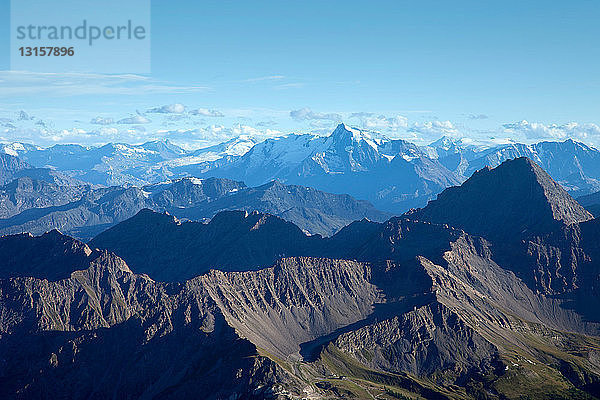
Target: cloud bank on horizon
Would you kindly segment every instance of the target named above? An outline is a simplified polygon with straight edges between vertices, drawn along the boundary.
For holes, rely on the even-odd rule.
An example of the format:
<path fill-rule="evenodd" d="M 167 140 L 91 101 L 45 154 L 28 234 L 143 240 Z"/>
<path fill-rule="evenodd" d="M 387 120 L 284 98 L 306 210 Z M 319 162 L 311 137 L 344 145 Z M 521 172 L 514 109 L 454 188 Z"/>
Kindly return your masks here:
<path fill-rule="evenodd" d="M 489 117 L 479 114 L 466 114 L 462 121 L 456 122 L 428 117 L 432 119 L 415 118 L 398 114 L 390 115 L 363 111 L 353 112 L 323 112 L 304 107 L 287 111 L 265 110 L 220 110 L 208 107 L 189 107 L 180 102 L 149 107 L 120 115 L 95 115 L 91 118 L 67 120 L 60 123 L 47 116 L 39 116 L 30 110 L 0 111 L 0 142 L 23 142 L 44 146 L 63 144 L 101 145 L 110 142 L 118 142 L 136 144 L 151 140 L 168 139 L 186 149 L 192 149 L 212 146 L 243 135 L 257 141 L 292 133 L 310 133 L 324 135 L 330 134 L 338 123 L 343 123 L 372 133 L 376 136 L 405 139 L 421 145 L 428 144 L 445 136 L 483 144 L 503 142 L 531 143 L 541 141 L 559 141 L 574 139 L 596 147 L 600 147 L 600 126 L 594 123 L 571 122 L 562 124 L 521 121 L 503 123 L 489 129 L 479 129 L 468 123 L 486 121 Z"/>

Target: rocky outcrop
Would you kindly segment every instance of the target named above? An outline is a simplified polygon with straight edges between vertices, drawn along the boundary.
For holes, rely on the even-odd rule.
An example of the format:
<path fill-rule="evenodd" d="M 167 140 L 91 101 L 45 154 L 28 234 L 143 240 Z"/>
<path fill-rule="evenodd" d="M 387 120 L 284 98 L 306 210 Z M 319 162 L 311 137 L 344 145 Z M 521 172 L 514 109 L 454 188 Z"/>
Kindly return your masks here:
<path fill-rule="evenodd" d="M 443 373 L 449 370 L 456 378 L 455 383 L 476 370 L 479 374 L 497 368 L 499 353 L 496 347 L 479 334 L 456 314 L 440 303 L 433 303 L 395 317 L 343 334 L 332 343 L 340 349 L 350 354 L 365 365 L 375 369 L 393 372 L 405 371 L 418 376 L 427 376 L 436 372 Z"/>
<path fill-rule="evenodd" d="M 212 271 L 201 278 L 213 298 L 222 310 L 227 320 L 241 335 L 272 354 L 285 358 L 297 354 L 300 349 L 300 344 L 328 334 L 339 328 L 352 324 L 367 317 L 373 310 L 373 305 L 383 300 L 379 289 L 371 283 L 371 271 L 367 265 L 351 261 L 309 258 L 302 257 L 281 259 L 273 267 L 254 272 L 230 272 Z"/>

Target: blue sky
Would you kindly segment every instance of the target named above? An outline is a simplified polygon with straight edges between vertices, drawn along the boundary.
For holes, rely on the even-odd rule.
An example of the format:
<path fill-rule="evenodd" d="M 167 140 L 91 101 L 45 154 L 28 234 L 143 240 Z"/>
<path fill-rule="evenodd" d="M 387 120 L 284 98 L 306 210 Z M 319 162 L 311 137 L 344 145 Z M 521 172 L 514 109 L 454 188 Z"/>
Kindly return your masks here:
<path fill-rule="evenodd" d="M 483 139 L 506 137 L 521 141 L 574 138 L 596 145 L 600 143 L 600 48 L 596 45 L 600 34 L 600 3 L 596 1 L 549 2 L 527 1 L 482 2 L 478 1 L 302 1 L 152 1 L 151 18 L 152 74 L 45 74 L 9 70 L 9 26 L 0 23 L 0 117 L 11 126 L 0 129 L 0 139 L 35 142 L 46 145 L 65 142 L 98 143 L 113 141 L 137 142 L 170 135 L 175 130 L 190 132 L 189 147 L 203 146 L 240 133 L 267 136 L 294 131 L 326 133 L 341 120 L 391 136 L 426 142 L 445 134 Z M 8 3 L 3 1 L 0 14 L 8 19 Z M 147 111 L 176 103 L 185 106 L 164 107 L 160 113 Z M 19 119 L 16 114 L 22 110 L 33 119 Z M 98 116 L 104 125 L 90 123 Z M 185 134 L 175 136 L 185 142 Z M 127 124 L 118 121 L 145 122 Z"/>

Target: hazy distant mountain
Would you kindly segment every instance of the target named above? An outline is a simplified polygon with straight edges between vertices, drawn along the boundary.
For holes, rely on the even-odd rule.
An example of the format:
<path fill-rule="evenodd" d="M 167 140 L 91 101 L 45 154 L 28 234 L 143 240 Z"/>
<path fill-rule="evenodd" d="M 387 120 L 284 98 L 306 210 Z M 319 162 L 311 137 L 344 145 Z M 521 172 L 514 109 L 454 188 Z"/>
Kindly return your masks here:
<path fill-rule="evenodd" d="M 91 238 L 105 229 L 136 214 L 140 210 L 147 208 L 162 212 L 166 211 L 179 218 L 197 220 L 212 218 L 218 212 L 224 210 L 257 210 L 273 214 L 295 223 L 307 232 L 330 235 L 355 220 L 365 218 L 377 221 L 385 220 L 391 215 L 376 210 L 369 202 L 356 200 L 349 196 L 332 194 L 305 187 L 286 185 L 274 182 L 255 188 L 248 188 L 241 182 L 215 178 L 203 179 L 187 178 L 141 187 L 127 187 L 92 188 L 88 186 L 64 186 L 28 178 L 22 178 L 0 187 L 0 234 L 11 234 L 25 232 L 40 234 L 55 228 L 82 239 Z"/>
<path fill-rule="evenodd" d="M 54 182 L 49 182 L 46 180 L 34 179 L 29 176 L 19 177 L 0 187 L 0 219 L 4 219 L 9 218 L 29 209 L 36 208 L 43 208 L 64 205 L 80 199 L 89 188 L 89 186 L 73 185 L 61 185 Z"/>
<path fill-rule="evenodd" d="M 34 166 L 43 168 L 47 167 L 62 171 L 69 175 L 93 184 L 110 185 L 137 184 L 142 185 L 167 180 L 174 176 L 172 169 L 177 170 L 179 175 L 185 174 L 186 166 L 193 165 L 197 168 L 200 163 L 213 162 L 225 157 L 234 157 L 243 153 L 255 143 L 250 139 L 245 137 L 240 137 L 219 145 L 194 151 L 187 151 L 175 145 L 168 140 L 159 140 L 137 145 L 110 143 L 100 147 L 86 147 L 78 145 L 57 145 L 47 148 L 18 143 L 6 144 L 1 144 L 0 149 L 3 153 L 16 156 Z M 194 167 L 190 167 L 193 173 Z"/>
<path fill-rule="evenodd" d="M 588 210 L 592 214 L 597 218 L 600 214 L 600 191 L 594 193 L 578 197 L 576 201 Z"/>
<path fill-rule="evenodd" d="M 83 185 L 83 182 L 69 177 L 62 173 L 48 168 L 37 168 L 13 155 L 0 153 L 0 184 L 4 184 L 16 179 L 25 177 L 60 185 Z"/>
<path fill-rule="evenodd" d="M 537 163 L 543 168 L 558 182 L 567 190 L 575 196 L 583 195 L 600 190 L 600 152 L 596 149 L 570 139 L 563 142 L 542 142 L 532 145 L 514 144 L 502 146 L 484 151 L 480 157 L 471 161 L 467 174 L 486 166 L 494 167 L 506 160 L 519 157 L 528 157 Z"/>
<path fill-rule="evenodd" d="M 152 167 L 162 162 L 187 155 L 184 150 L 172 144 L 167 140 L 144 143 L 140 145 L 114 144 L 110 143 L 101 147 L 85 147 L 78 145 L 56 145 L 48 148 L 28 147 L 18 152 L 19 157 L 30 164 L 37 167 L 48 167 L 62 171 L 69 175 L 93 184 L 111 185 L 128 184 L 145 184 L 152 181 L 158 181 L 167 179 L 165 172 L 160 169 L 153 169 Z M 4 151 L 7 152 L 5 144 Z"/>
<path fill-rule="evenodd" d="M 32 167 L 20 159 L 14 156 L 6 154 L 0 154 L 0 184 L 6 183 L 10 181 L 14 175 L 14 174 L 26 169 L 30 168 Z"/>
<path fill-rule="evenodd" d="M 569 192 L 578 195 L 600 190 L 600 151 L 572 140 L 561 142 L 543 142 L 533 145 L 515 144 L 492 146 L 477 145 L 466 139 L 444 137 L 428 146 L 420 147 L 406 141 L 377 138 L 366 132 L 341 124 L 329 137 L 310 135 L 291 135 L 267 140 L 256 145 L 242 157 L 203 166 L 199 173 L 248 181 L 252 184 L 259 184 L 275 178 L 287 183 L 294 183 L 340 193 L 348 193 L 357 198 L 370 200 L 378 208 L 398 213 L 413 207 L 424 206 L 428 200 L 445 188 L 460 183 L 477 170 L 485 166 L 496 167 L 505 160 L 521 157 L 529 157 L 539 164 Z"/>
<path fill-rule="evenodd" d="M 226 210 L 239 210 L 252 211 L 256 210 L 278 216 L 297 225 L 306 232 L 328 236 L 333 234 L 343 227 L 356 220 L 366 218 L 372 221 L 383 221 L 392 215 L 379 211 L 369 202 L 355 199 L 349 195 L 328 193 L 307 187 L 294 185 L 285 185 L 277 181 L 273 181 L 257 187 L 235 190 L 223 196 L 196 206 L 188 206 L 184 209 L 166 209 L 173 215 L 194 220 L 211 217 L 218 212 Z"/>

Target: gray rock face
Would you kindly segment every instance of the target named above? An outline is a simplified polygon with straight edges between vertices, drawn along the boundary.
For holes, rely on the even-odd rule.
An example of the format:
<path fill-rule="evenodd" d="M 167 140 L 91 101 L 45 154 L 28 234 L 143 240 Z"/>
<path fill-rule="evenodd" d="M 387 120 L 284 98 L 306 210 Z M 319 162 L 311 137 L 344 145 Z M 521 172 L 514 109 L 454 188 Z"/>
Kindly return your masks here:
<path fill-rule="evenodd" d="M 249 272 L 230 272 L 212 271 L 202 277 L 202 281 L 206 286 L 208 291 L 223 311 L 227 320 L 243 337 L 250 338 L 253 343 L 271 353 L 284 358 L 298 353 L 301 344 L 328 334 L 337 329 L 349 325 L 365 318 L 372 313 L 372 305 L 382 300 L 381 292 L 371 282 L 370 269 L 367 265 L 349 261 L 300 257 L 280 259 L 272 268 Z"/>
<path fill-rule="evenodd" d="M 66 186 L 35 179 L 28 176 L 15 179 L 0 188 L 0 219 L 6 219 L 12 217 L 32 208 L 43 208 L 61 206 L 79 200 L 90 187 L 80 186 Z"/>
<path fill-rule="evenodd" d="M 501 264 L 512 270 L 533 288 L 544 292 L 557 294 L 576 289 L 581 284 L 577 282 L 577 268 L 585 258 L 584 251 L 579 248 L 579 237 L 577 223 L 589 222 L 593 217 L 545 172 L 529 159 L 520 158 L 505 162 L 495 169 L 486 168 L 477 172 L 461 186 L 447 189 L 425 208 L 409 213 L 410 218 L 447 224 L 484 237 L 492 241 L 494 256 Z"/>
<path fill-rule="evenodd" d="M 333 342 L 336 347 L 352 355 L 365 364 L 373 368 L 390 371 L 405 371 L 418 376 L 425 376 L 441 370 L 453 370 L 467 375 L 469 367 L 481 371 L 495 368 L 494 364 L 498 358 L 498 349 L 473 329 L 456 314 L 440 303 L 426 305 L 398 316 L 341 335 Z"/>
<path fill-rule="evenodd" d="M 0 154 L 0 184 L 8 183 L 12 177 L 16 173 L 25 169 L 31 168 L 27 163 L 23 161 L 16 157 L 6 154 Z"/>

